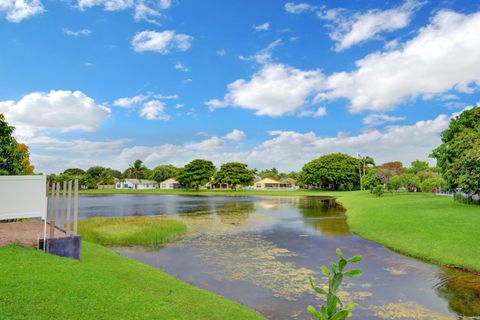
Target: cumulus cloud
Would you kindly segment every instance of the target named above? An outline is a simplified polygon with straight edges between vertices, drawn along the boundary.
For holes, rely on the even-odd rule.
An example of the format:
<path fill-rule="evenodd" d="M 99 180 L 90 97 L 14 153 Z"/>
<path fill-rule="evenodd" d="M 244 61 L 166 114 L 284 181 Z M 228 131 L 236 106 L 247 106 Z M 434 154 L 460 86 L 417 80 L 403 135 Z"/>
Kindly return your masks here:
<path fill-rule="evenodd" d="M 283 171 L 300 170 L 303 164 L 325 154 L 336 152 L 341 152 L 353 155 L 359 153 L 372 156 L 379 163 L 396 160 L 408 163 L 416 159 L 427 159 L 432 149 L 440 143 L 440 133 L 448 127 L 450 116 L 440 115 L 433 119 L 422 121 L 407 125 L 389 126 L 382 129 L 374 129 L 355 135 L 349 135 L 340 133 L 335 136 L 319 136 L 313 132 L 303 132 L 277 130 L 269 132 L 270 138 L 249 150 L 232 152 L 229 145 L 226 141 L 227 137 L 221 138 L 214 136 L 198 142 L 179 144 L 164 144 L 156 146 L 137 146 L 124 148 L 113 161 L 120 170 L 136 159 L 144 159 L 148 166 L 153 166 L 164 163 L 172 163 L 179 166 L 183 166 L 194 158 L 202 158 L 211 160 L 218 166 L 226 162 L 235 161 L 247 163 L 251 167 L 262 169 L 274 166 Z"/>
<path fill-rule="evenodd" d="M 370 10 L 364 13 L 356 13 L 352 15 L 346 14 L 345 10 L 340 9 L 320 10 L 317 14 L 321 19 L 328 20 L 333 31 L 330 34 L 331 39 L 336 42 L 336 50 L 339 51 L 349 48 L 354 45 L 375 37 L 379 34 L 385 32 L 389 32 L 406 27 L 409 23 L 416 10 L 424 4 L 420 2 L 412 0 L 408 0 L 402 5 L 391 9 L 383 10 Z"/>
<path fill-rule="evenodd" d="M 189 49 L 193 40 L 193 37 L 185 34 L 179 34 L 172 30 L 167 30 L 160 32 L 147 30 L 137 33 L 132 40 L 132 46 L 136 52 L 143 52 L 148 51 L 157 52 L 163 55 L 167 54 L 173 51 L 185 51 Z"/>
<path fill-rule="evenodd" d="M 171 117 L 165 113 L 165 109 L 166 105 L 165 103 L 159 100 L 152 100 L 143 104 L 139 114 L 142 117 L 148 120 L 158 120 L 167 121 L 171 119 Z"/>
<path fill-rule="evenodd" d="M 175 65 L 175 69 L 179 70 L 183 72 L 189 72 L 190 70 L 191 69 L 187 67 L 187 66 L 180 62 L 177 62 Z"/>
<path fill-rule="evenodd" d="M 315 110 L 306 110 L 302 111 L 299 113 L 299 117 L 314 117 L 319 118 L 324 116 L 327 115 L 327 109 L 324 107 L 320 107 Z"/>
<path fill-rule="evenodd" d="M 86 36 L 90 34 L 91 34 L 91 30 L 87 29 L 82 29 L 77 31 L 71 30 L 67 28 L 63 28 L 62 31 L 65 35 L 77 37 L 80 36 Z"/>
<path fill-rule="evenodd" d="M 170 8 L 172 4 L 171 0 L 159 0 L 161 1 L 153 0 L 77 0 L 77 7 L 81 10 L 85 10 L 92 7 L 98 6 L 102 7 L 107 11 L 118 11 L 130 9 L 134 9 L 134 20 L 139 22 L 143 20 L 158 25 L 160 25 L 156 19 L 162 15 L 162 11 Z"/>
<path fill-rule="evenodd" d="M 137 96 L 129 97 L 124 97 L 117 99 L 113 102 L 113 105 L 116 106 L 124 108 L 129 108 L 137 105 L 150 97 L 152 95 L 135 95 Z"/>
<path fill-rule="evenodd" d="M 63 131 L 77 130 L 94 131 L 98 126 L 100 122 L 110 116 L 111 110 L 105 106 L 97 104 L 94 100 L 80 91 L 71 91 L 53 90 L 47 93 L 41 92 L 31 93 L 23 97 L 18 101 L 0 101 L 0 113 L 4 114 L 8 121 L 15 125 L 26 127 L 30 130 L 39 129 L 57 129 Z M 23 130 L 28 131 L 25 127 Z"/>
<path fill-rule="evenodd" d="M 362 121 L 364 125 L 371 126 L 378 126 L 386 123 L 393 122 L 401 121 L 406 119 L 405 117 L 401 117 L 391 116 L 384 114 L 369 114 L 369 115 L 365 117 Z"/>
<path fill-rule="evenodd" d="M 247 57 L 243 56 L 239 56 L 239 59 L 245 61 L 254 61 L 260 64 L 264 64 L 268 63 L 272 61 L 272 58 L 273 50 L 282 44 L 282 40 L 281 39 L 277 39 L 269 44 L 266 48 L 260 50 L 253 55 Z"/>
<path fill-rule="evenodd" d="M 324 91 L 316 97 L 316 101 L 329 100 L 345 98 L 350 100 L 349 110 L 353 112 L 390 110 L 407 99 L 413 99 L 423 95 L 440 94 L 453 89 L 465 92 L 465 88 L 475 89 L 480 83 L 480 56 L 477 52 L 480 48 L 480 13 L 474 13 L 469 15 L 448 11 L 440 11 L 433 17 L 428 25 L 420 29 L 419 33 L 412 39 L 403 44 L 399 49 L 383 52 L 375 52 L 356 62 L 357 69 L 351 72 L 341 72 L 335 73 L 328 77 Z"/>
<path fill-rule="evenodd" d="M 299 3 L 289 2 L 284 5 L 284 8 L 287 13 L 297 14 L 314 9 L 315 7 L 307 3 Z"/>
<path fill-rule="evenodd" d="M 17 23 L 36 15 L 41 13 L 45 11 L 41 1 L 39 0 L 0 0 L 0 13 L 4 14 L 6 19 L 10 22 Z"/>
<path fill-rule="evenodd" d="M 259 32 L 257 31 L 268 31 L 270 26 L 270 23 L 269 22 L 265 22 L 265 23 L 259 25 L 255 25 L 252 27 L 255 31 Z"/>
<path fill-rule="evenodd" d="M 239 79 L 228 85 L 228 91 L 223 100 L 213 99 L 206 102 L 211 110 L 224 107 L 231 106 L 252 110 L 258 115 L 277 116 L 281 116 L 285 114 L 293 114 L 306 103 L 308 98 L 321 87 L 324 81 L 324 75 L 318 70 L 313 70 L 305 71 L 281 64 L 266 64 L 260 71 L 254 74 L 250 80 Z"/>
<path fill-rule="evenodd" d="M 236 129 L 225 135 L 225 139 L 226 138 L 235 142 L 239 142 L 245 139 L 246 137 L 245 131 L 244 133 L 243 131 Z"/>

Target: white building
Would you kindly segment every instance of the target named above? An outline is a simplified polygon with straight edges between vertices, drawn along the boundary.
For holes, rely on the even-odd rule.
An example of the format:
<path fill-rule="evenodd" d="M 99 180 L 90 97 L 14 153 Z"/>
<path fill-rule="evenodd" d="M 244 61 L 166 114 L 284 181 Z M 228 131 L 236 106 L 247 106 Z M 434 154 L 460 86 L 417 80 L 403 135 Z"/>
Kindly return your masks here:
<path fill-rule="evenodd" d="M 160 189 L 177 189 L 182 188 L 181 184 L 173 178 L 170 178 L 166 180 L 161 182 L 160 185 Z"/>
<path fill-rule="evenodd" d="M 132 189 L 137 190 L 154 189 L 158 188 L 159 184 L 155 181 L 154 180 L 134 179 L 125 179 L 125 181 L 117 182 L 115 185 L 115 189 Z"/>

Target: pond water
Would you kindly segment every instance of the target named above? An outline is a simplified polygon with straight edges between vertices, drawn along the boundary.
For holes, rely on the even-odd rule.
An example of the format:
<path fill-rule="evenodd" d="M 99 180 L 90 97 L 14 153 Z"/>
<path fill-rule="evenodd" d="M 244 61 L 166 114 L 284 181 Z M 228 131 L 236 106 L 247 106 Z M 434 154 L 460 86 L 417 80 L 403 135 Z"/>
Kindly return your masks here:
<path fill-rule="evenodd" d="M 305 310 L 309 304 L 316 306 L 322 302 L 312 293 L 307 280 L 310 275 L 319 283 L 326 283 L 318 267 L 336 259 L 335 248 L 340 247 L 346 256 L 361 254 L 365 259 L 355 265 L 364 271 L 364 277 L 346 280 L 340 295 L 347 301 L 355 301 L 358 305 L 351 319 L 480 319 L 480 276 L 456 270 L 434 266 L 396 253 L 352 234 L 346 222 L 344 209 L 330 208 L 318 197 L 275 197 L 269 198 L 247 197 L 153 195 L 112 195 L 92 196 L 82 195 L 80 201 L 80 217 L 148 215 L 164 215 L 177 218 L 187 224 L 188 231 L 184 239 L 162 248 L 152 249 L 136 248 L 112 248 L 117 252 L 152 266 L 194 285 L 217 293 L 254 309 L 270 319 L 310 319 Z"/>

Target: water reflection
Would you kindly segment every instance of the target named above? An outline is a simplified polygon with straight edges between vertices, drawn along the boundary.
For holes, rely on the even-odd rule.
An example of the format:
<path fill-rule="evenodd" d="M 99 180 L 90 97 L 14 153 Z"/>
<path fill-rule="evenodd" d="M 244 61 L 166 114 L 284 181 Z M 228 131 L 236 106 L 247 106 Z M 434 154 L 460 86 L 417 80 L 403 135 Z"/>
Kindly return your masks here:
<path fill-rule="evenodd" d="M 117 195 L 113 196 L 82 197 L 80 214 L 83 218 L 91 216 L 168 215 L 187 223 L 188 231 L 184 239 L 159 250 L 148 250 L 140 248 L 114 248 L 120 254 L 128 256 L 165 271 L 185 281 L 217 293 L 251 307 L 271 319 L 310 319 L 305 310 L 308 305 L 321 303 L 310 289 L 306 280 L 311 275 L 320 283 L 324 281 L 318 267 L 335 259 L 335 248 L 340 246 L 346 255 L 362 254 L 365 259 L 359 266 L 365 273 L 364 277 L 357 279 L 348 279 L 341 294 L 346 301 L 354 300 L 359 306 L 352 319 L 455 319 L 462 316 L 473 318 L 480 315 L 480 276 L 434 266 L 398 254 L 351 234 L 342 208 L 328 207 L 325 203 L 313 197 L 298 198 L 212 197 L 149 195 Z"/>

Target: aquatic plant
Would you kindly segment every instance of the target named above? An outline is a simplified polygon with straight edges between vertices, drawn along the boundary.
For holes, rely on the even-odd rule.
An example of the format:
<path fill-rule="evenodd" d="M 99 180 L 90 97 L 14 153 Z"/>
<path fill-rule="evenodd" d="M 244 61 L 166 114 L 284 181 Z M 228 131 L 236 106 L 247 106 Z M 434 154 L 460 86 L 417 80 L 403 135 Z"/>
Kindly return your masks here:
<path fill-rule="evenodd" d="M 359 269 L 353 269 L 345 272 L 345 269 L 348 264 L 358 262 L 362 260 L 362 256 L 356 255 L 350 258 L 344 258 L 342 251 L 338 247 L 336 250 L 339 260 L 337 264 L 333 262 L 330 263 L 330 271 L 326 266 L 322 266 L 321 269 L 322 273 L 328 277 L 328 291 L 315 285 L 312 277 L 309 277 L 309 281 L 314 291 L 318 294 L 326 297 L 326 304 L 321 306 L 320 311 L 310 305 L 307 310 L 315 320 L 344 320 L 348 318 L 352 315 L 351 311 L 355 308 L 356 304 L 352 302 L 345 307 L 337 295 L 337 292 L 341 285 L 344 277 L 360 277 L 363 272 Z"/>

